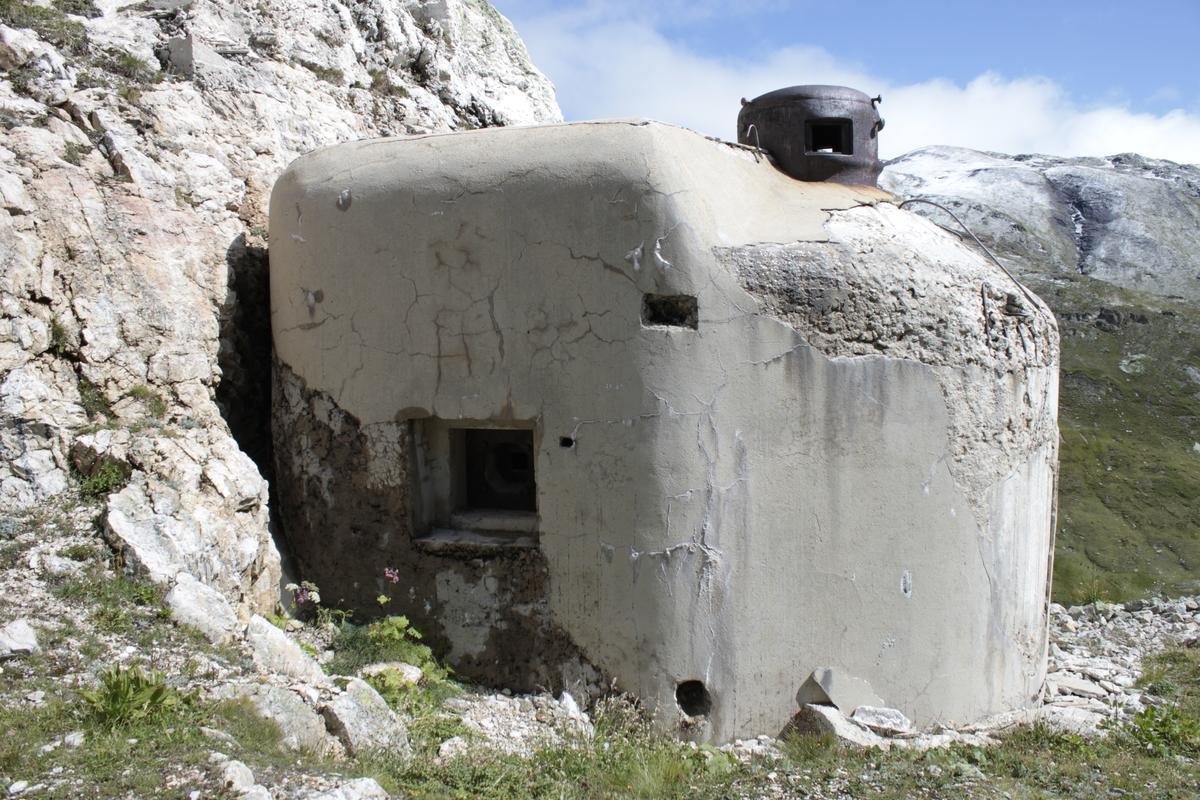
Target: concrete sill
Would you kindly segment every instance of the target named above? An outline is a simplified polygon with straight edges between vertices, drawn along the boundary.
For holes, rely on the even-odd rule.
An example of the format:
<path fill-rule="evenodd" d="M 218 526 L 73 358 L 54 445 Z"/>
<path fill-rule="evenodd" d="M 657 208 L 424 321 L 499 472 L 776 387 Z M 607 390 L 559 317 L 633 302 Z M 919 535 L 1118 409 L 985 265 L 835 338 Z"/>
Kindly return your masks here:
<path fill-rule="evenodd" d="M 425 536 L 414 538 L 413 543 L 419 549 L 425 552 L 452 555 L 478 556 L 505 552 L 535 549 L 537 545 L 536 537 L 531 535 L 518 535 L 505 531 L 434 528 Z"/>
<path fill-rule="evenodd" d="M 496 532 L 519 534 L 537 534 L 537 513 L 523 511 L 485 510 L 472 509 L 454 512 L 450 516 L 450 528 L 463 531 Z"/>

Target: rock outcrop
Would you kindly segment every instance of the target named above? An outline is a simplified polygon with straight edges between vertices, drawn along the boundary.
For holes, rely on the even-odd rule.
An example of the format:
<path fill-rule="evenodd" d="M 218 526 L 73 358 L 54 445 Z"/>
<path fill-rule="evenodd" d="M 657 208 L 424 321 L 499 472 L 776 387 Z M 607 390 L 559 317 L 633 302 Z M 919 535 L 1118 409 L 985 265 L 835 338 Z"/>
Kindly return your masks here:
<path fill-rule="evenodd" d="M 272 607 L 278 596 L 279 557 L 268 532 L 266 423 L 270 345 L 266 334 L 265 213 L 274 177 L 296 156 L 323 145 L 355 138 L 558 120 L 560 116 L 548 81 L 534 68 L 510 24 L 483 0 L 316 2 L 225 0 L 140 3 L 102 0 L 83 17 L 18 2 L 0 11 L 0 125 L 0 476 L 0 507 L 21 508 L 48 502 L 82 479 L 87 492 L 107 495 L 106 532 L 131 565 L 168 584 L 181 572 L 219 589 L 242 616 Z"/>
<path fill-rule="evenodd" d="M 1200 229 L 1200 166 L 1181 165 L 1128 153 L 1104 158 L 1059 158 L 1036 155 L 1011 156 L 952 147 L 925 147 L 887 163 L 879 185 L 900 196 L 929 198 L 950 208 L 982 239 L 1024 272 L 1051 276 L 1077 272 L 1123 287 L 1200 303 L 1200 255 L 1196 231 Z M 915 204 L 911 209 L 952 226 L 942 212 Z"/>

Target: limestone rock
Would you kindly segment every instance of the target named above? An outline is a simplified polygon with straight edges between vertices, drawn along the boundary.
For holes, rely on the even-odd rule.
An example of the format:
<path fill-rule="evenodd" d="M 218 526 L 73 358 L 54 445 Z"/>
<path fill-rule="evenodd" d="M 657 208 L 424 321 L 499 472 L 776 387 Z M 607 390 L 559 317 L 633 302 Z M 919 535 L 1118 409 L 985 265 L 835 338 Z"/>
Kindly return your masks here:
<path fill-rule="evenodd" d="M 40 40 L 35 32 L 0 26 L 0 208 L 0 334 L 0 506 L 30 508 L 69 489 L 74 458 L 110 457 L 125 466 L 129 484 L 109 498 L 105 523 L 110 539 L 151 579 L 167 585 L 182 571 L 219 591 L 242 616 L 271 609 L 278 599 L 279 559 L 267 529 L 265 484 L 230 433 L 252 448 L 253 430 L 265 426 L 269 340 L 252 332 L 269 313 L 265 290 L 265 212 L 274 178 L 298 155 L 338 141 L 501 124 L 528 124 L 561 119 L 549 82 L 536 70 L 510 24 L 481 0 L 396 3 L 380 0 L 297 6 L 287 0 L 154 0 L 148 3 L 101 3 L 95 18 L 74 17 L 88 39 L 68 48 Z M 140 66 L 144 79 L 115 74 L 111 68 L 119 57 Z"/>
<path fill-rule="evenodd" d="M 1057 706 L 1047 706 L 1038 710 L 1037 719 L 1056 731 L 1087 735 L 1098 735 L 1101 731 L 1101 724 L 1105 718 L 1103 714 L 1088 710 Z"/>
<path fill-rule="evenodd" d="M 886 740 L 863 725 L 846 717 L 838 708 L 831 705 L 804 703 L 789 726 L 799 733 L 830 734 L 842 742 L 863 748 L 878 747 L 886 747 Z"/>
<path fill-rule="evenodd" d="M 79 562 L 50 553 L 44 553 L 38 559 L 41 570 L 49 577 L 59 577 L 79 574 L 83 568 Z"/>
<path fill-rule="evenodd" d="M 881 707 L 885 704 L 874 692 L 866 681 L 846 674 L 842 671 L 827 667 L 814 670 L 801 686 L 796 699 L 802 706 L 806 704 L 824 704 L 834 706 L 847 716 L 852 715 L 859 706 Z"/>
<path fill-rule="evenodd" d="M 222 779 L 225 788 L 240 796 L 256 784 L 252 771 L 242 762 L 234 760 L 226 762 L 222 771 Z"/>
<path fill-rule="evenodd" d="M 1047 681 L 1048 686 L 1052 683 L 1059 693 L 1100 700 L 1105 698 L 1108 694 L 1105 689 L 1096 683 L 1085 678 L 1065 674 L 1057 673 L 1053 678 Z"/>
<path fill-rule="evenodd" d="M 224 698 L 244 698 L 254 705 L 259 714 L 277 724 L 283 736 L 281 744 L 289 749 L 304 751 L 319 755 L 333 755 L 340 749 L 327 733 L 323 719 L 294 692 L 271 684 L 257 683 L 229 685 L 217 689 L 216 696 Z"/>
<path fill-rule="evenodd" d="M 299 680 L 316 683 L 324 682 L 326 678 L 320 667 L 291 639 L 281 630 L 260 616 L 256 615 L 250 618 L 246 633 L 246 640 L 251 650 L 256 664 L 263 670 L 288 676 Z"/>
<path fill-rule="evenodd" d="M 360 671 L 361 677 L 372 677 L 385 672 L 394 672 L 398 674 L 405 685 L 415 685 L 421 682 L 423 675 L 420 667 L 402 662 L 382 662 L 363 667 Z"/>
<path fill-rule="evenodd" d="M 44 497 L 63 491 L 68 485 L 70 466 L 68 430 L 87 419 L 79 407 L 80 399 L 71 370 L 62 364 L 22 361 L 28 357 L 28 352 L 19 349 L 22 342 L 36 343 L 39 337 L 33 327 L 40 322 L 36 316 L 12 319 L 10 329 L 11 343 L 18 349 L 9 359 L 3 358 L 4 348 L 0 343 L 0 369 L 11 368 L 0 382 L 0 501 L 15 507 L 28 507 Z M 0 332 L 0 341 L 7 338 Z"/>
<path fill-rule="evenodd" d="M 359 778 L 342 784 L 334 789 L 304 796 L 304 800 L 386 800 L 389 796 L 385 790 L 372 778 Z"/>
<path fill-rule="evenodd" d="M 0 658 L 36 653 L 41 650 L 38 641 L 37 632 L 26 619 L 17 619 L 0 629 Z"/>
<path fill-rule="evenodd" d="M 903 713 L 896 709 L 860 705 L 850 714 L 850 718 L 855 722 L 865 725 L 872 730 L 883 735 L 900 735 L 913 732 L 913 724 Z"/>
<path fill-rule="evenodd" d="M 439 745 L 437 759 L 438 763 L 445 764 L 466 753 L 469 748 L 469 744 L 466 739 L 460 736 L 454 736 L 444 741 Z"/>
<path fill-rule="evenodd" d="M 125 456 L 133 469 L 130 483 L 107 499 L 106 533 L 112 544 L 125 554 L 127 562 L 160 584 L 172 581 L 179 572 L 187 572 L 218 590 L 244 613 L 253 608 L 270 608 L 278 596 L 279 556 L 265 531 L 267 523 L 267 487 L 254 465 L 224 432 L 194 429 L 177 436 L 143 435 L 132 442 Z M 95 439 L 82 437 L 85 444 L 95 444 Z"/>
<path fill-rule="evenodd" d="M 237 635 L 239 627 L 237 616 L 233 609 L 221 594 L 209 586 L 201 583 L 188 573 L 179 573 L 176 577 L 176 584 L 166 596 L 165 601 L 172 612 L 174 621 L 197 628 L 215 645 L 226 644 Z"/>
<path fill-rule="evenodd" d="M 406 757 L 410 751 L 406 728 L 403 722 L 391 709 L 383 698 L 368 683 L 353 677 L 347 684 L 345 690 L 323 706 L 321 710 L 329 730 L 341 740 L 350 754 L 355 756 L 375 750 L 386 750 Z"/>

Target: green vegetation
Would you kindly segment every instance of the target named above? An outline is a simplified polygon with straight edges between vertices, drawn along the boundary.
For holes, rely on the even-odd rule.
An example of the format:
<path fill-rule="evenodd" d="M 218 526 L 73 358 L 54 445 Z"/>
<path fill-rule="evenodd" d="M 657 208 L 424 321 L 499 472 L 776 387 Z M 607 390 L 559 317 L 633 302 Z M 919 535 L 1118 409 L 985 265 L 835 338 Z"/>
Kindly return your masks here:
<path fill-rule="evenodd" d="M 436 713 L 416 714 L 410 728 L 416 756 L 410 761 L 364 759 L 359 766 L 392 791 L 416 798 L 589 798 L 756 797 L 777 791 L 788 796 L 872 797 L 899 800 L 914 798 L 1002 797 L 1085 800 L 1106 795 L 1149 800 L 1195 796 L 1200 789 L 1200 735 L 1200 649 L 1177 649 L 1148 661 L 1146 687 L 1169 695 L 1176 705 L 1148 709 L 1127 725 L 1115 727 L 1104 740 L 1057 733 L 1042 725 L 1018 729 L 992 749 L 961 745 L 922 753 L 899 750 L 888 752 L 841 749 L 829 735 L 789 735 L 779 744 L 784 759 L 740 762 L 720 750 L 688 745 L 655 731 L 637 705 L 620 696 L 603 701 L 595 711 L 596 738 L 572 738 L 540 748 L 528 759 L 477 748 L 447 762 L 433 759 L 438 743 L 454 735 L 470 738 L 459 721 Z M 413 693 L 422 689 L 410 686 L 399 691 Z M 392 692 L 380 689 L 394 703 Z"/>
<path fill-rule="evenodd" d="M 421 667 L 423 672 L 429 668 L 434 676 L 443 669 L 434 662 L 432 651 L 420 641 L 420 633 L 410 627 L 406 617 L 389 617 L 365 626 L 357 626 L 345 621 L 339 626 L 333 645 L 335 656 L 327 668 L 333 674 L 351 675 L 369 664 L 390 661 L 401 661 Z"/>
<path fill-rule="evenodd" d="M 89 603 L 91 610 L 91 621 L 102 631 L 113 633 L 126 633 L 137 627 L 145 627 L 154 622 L 168 620 L 170 615 L 163 603 L 163 593 L 161 588 L 144 580 L 106 573 L 103 564 L 94 562 L 80 573 L 62 578 L 51 588 L 54 594 L 65 600 Z"/>
<path fill-rule="evenodd" d="M 89 70 L 81 70 L 78 74 L 75 81 L 75 85 L 77 89 L 84 89 L 102 87 L 106 87 L 110 85 L 110 80 L 101 73 L 93 72 Z"/>
<path fill-rule="evenodd" d="M 341 69 L 334 67 L 326 67 L 314 64 L 302 62 L 302 65 L 311 72 L 319 79 L 334 85 L 339 86 L 345 85 L 345 75 Z"/>
<path fill-rule="evenodd" d="M 85 498 L 98 499 L 103 498 L 125 486 L 129 478 L 128 468 L 122 462 L 105 456 L 92 470 L 89 474 L 82 476 L 80 483 L 80 492 Z"/>
<path fill-rule="evenodd" d="M 95 18 L 101 16 L 101 12 L 97 7 L 92 0 L 53 0 L 52 6 L 64 14 L 82 16 L 88 18 Z"/>
<path fill-rule="evenodd" d="M 196 674 L 200 663 L 194 660 L 169 678 L 140 664 L 106 668 L 92 684 L 75 688 L 75 680 L 62 680 L 62 675 L 80 676 L 124 643 L 143 643 L 152 636 L 160 648 L 193 650 L 227 664 L 241 657 L 213 647 L 189 631 L 172 626 L 163 604 L 161 589 L 146 582 L 106 572 L 102 564 L 92 560 L 79 575 L 60 577 L 51 590 L 91 620 L 77 624 L 70 616 L 41 632 L 44 652 L 5 663 L 0 679 L 0 792 L 15 779 L 49 784 L 36 796 L 65 800 L 80 797 L 176 798 L 188 795 L 171 778 L 191 772 L 205 777 L 187 777 L 187 789 L 199 789 L 204 797 L 225 797 L 214 771 L 204 762 L 215 745 L 211 730 L 220 731 L 219 750 L 243 761 L 269 782 L 272 771 L 326 772 L 333 768 L 304 753 L 284 749 L 278 726 L 260 716 L 247 700 L 208 702 L 179 682 Z M 22 699 L 32 688 L 46 691 L 45 703 L 35 705 Z M 91 544 L 64 548 L 59 552 L 82 560 Z M 25 530 L 54 521 L 48 517 L 45 523 L 23 518 L 11 527 Z M 123 620 L 116 626 L 99 625 L 99 620 Z"/>
<path fill-rule="evenodd" d="M 273 625 L 281 630 L 287 631 L 287 624 L 290 618 L 286 614 L 268 612 L 261 615 Z"/>
<path fill-rule="evenodd" d="M 793 733 L 786 736 L 781 739 L 780 748 L 789 762 L 799 765 L 814 766 L 821 764 L 828 764 L 836 759 L 839 747 L 836 738 L 830 734 L 799 734 Z"/>
<path fill-rule="evenodd" d="M 23 541 L 6 541 L 0 542 L 0 569 L 4 569 L 14 567 L 19 563 L 24 554 L 30 550 L 36 543 L 30 540 Z"/>
<path fill-rule="evenodd" d="M 62 9 L 62 5 L 75 6 L 84 5 L 76 0 L 66 0 L 52 8 L 45 8 L 24 0 L 0 0 L 0 21 L 12 28 L 25 28 L 34 30 L 40 38 L 52 44 L 69 55 L 82 56 L 86 54 L 88 49 L 88 39 L 85 28 L 82 23 L 68 18 Z"/>
<path fill-rule="evenodd" d="M 419 684 L 411 684 L 399 670 L 389 669 L 368 677 L 367 682 L 380 693 L 389 705 L 408 720 L 408 732 L 415 751 L 429 758 L 434 757 L 440 744 L 456 735 L 468 740 L 474 733 L 456 716 L 443 711 L 444 701 L 459 692 L 460 688 L 452 681 L 446 678 L 427 680 L 424 676 Z"/>
<path fill-rule="evenodd" d="M 1172 705 L 1147 708 L 1120 732 L 1135 749 L 1157 757 L 1181 757 L 1200 758 L 1200 648 L 1192 647 L 1169 650 L 1146 659 L 1140 684 L 1147 691 L 1170 701 Z"/>
<path fill-rule="evenodd" d="M 596 738 L 567 737 L 564 741 L 539 748 L 530 759 L 478 749 L 441 765 L 429 757 L 417 757 L 407 762 L 366 759 L 363 767 L 391 791 L 415 798 L 677 798 L 729 796 L 731 788 L 755 780 L 755 771 L 713 748 L 695 748 L 655 732 L 638 707 L 622 697 L 603 701 L 595 713 Z"/>
<path fill-rule="evenodd" d="M 196 704 L 195 695 L 182 693 L 166 684 L 165 676 L 159 672 L 144 673 L 138 665 L 128 668 L 114 666 L 101 675 L 99 688 L 81 690 L 80 695 L 88 710 L 90 720 L 97 725 L 113 729 L 130 726 L 135 723 L 159 722 L 180 710 Z"/>
<path fill-rule="evenodd" d="M 10 568 L 16 565 L 25 552 L 33 546 L 34 542 L 28 539 L 17 541 L 17 537 L 25 530 L 26 522 L 22 517 L 5 516 L 0 518 L 0 569 Z"/>
<path fill-rule="evenodd" d="M 1058 313 L 1062 335 L 1062 383 L 1060 400 L 1061 468 L 1054 584 L 1055 599 L 1068 604 L 1103 599 L 1121 601 L 1158 591 L 1174 594 L 1200 592 L 1200 454 L 1192 449 L 1200 439 L 1200 309 L 1079 277 L 1067 283 L 1034 286 Z"/>
<path fill-rule="evenodd" d="M 111 419 L 115 416 L 107 399 L 99 387 L 85 377 L 79 377 L 78 388 L 82 407 L 90 420 L 100 416 Z"/>
<path fill-rule="evenodd" d="M 95 545 L 88 543 L 76 543 L 63 548 L 58 551 L 59 556 L 75 561 L 84 563 L 93 562 L 99 562 L 103 557 L 101 552 Z"/>
<path fill-rule="evenodd" d="M 126 81 L 122 81 L 117 90 L 117 96 L 131 105 L 136 105 L 140 102 L 142 95 L 141 89 L 136 85 Z"/>
<path fill-rule="evenodd" d="M 385 96 L 390 96 L 402 98 L 408 97 L 409 93 L 406 87 L 400 84 L 393 84 L 389 77 L 386 70 L 377 69 L 367 70 L 371 80 L 369 88 L 373 93 Z"/>
<path fill-rule="evenodd" d="M 289 755 L 280 747 L 281 735 L 275 724 L 259 716 L 247 701 L 202 702 L 166 686 L 157 694 L 159 684 L 152 680 L 135 693 L 113 695 L 130 698 L 112 707 L 139 709 L 146 712 L 127 714 L 115 725 L 105 711 L 98 712 L 87 696 L 109 691 L 103 688 L 52 699 L 40 708 L 19 704 L 0 704 L 0 775 L 33 778 L 58 768 L 79 782 L 78 786 L 67 783 L 37 796 L 54 798 L 115 797 L 179 798 L 179 787 L 166 784 L 162 778 L 178 768 L 192 766 L 204 771 L 204 763 L 214 743 L 201 732 L 201 726 L 219 729 L 232 737 L 220 749 L 260 770 L 297 762 L 296 754 Z M 76 731 L 84 733 L 83 743 L 75 747 L 60 745 L 45 753 L 40 748 Z M 216 785 L 204 796 L 223 797 Z M 161 699 L 142 702 L 148 696 L 156 696 Z M 108 701 L 101 700 L 101 708 L 108 708 Z"/>
<path fill-rule="evenodd" d="M 77 143 L 68 141 L 64 146 L 64 151 L 62 157 L 64 161 L 75 166 L 80 166 L 82 163 L 83 156 L 90 152 L 91 148 L 85 145 L 81 145 Z"/>
<path fill-rule="evenodd" d="M 153 66 L 134 55 L 126 52 L 121 52 L 107 61 L 104 66 L 110 71 L 135 83 L 142 84 L 148 84 L 161 80 L 161 72 L 157 67 Z"/>
<path fill-rule="evenodd" d="M 57 319 L 52 319 L 50 325 L 50 352 L 54 355 L 60 357 L 66 357 L 71 351 L 71 345 L 68 333 L 62 323 Z"/>
<path fill-rule="evenodd" d="M 405 618 L 394 615 L 364 626 L 337 623 L 335 664 L 349 672 L 368 662 L 399 660 L 422 665 L 422 679 L 413 685 L 397 671 L 383 671 L 369 680 L 406 717 L 414 754 L 410 760 L 378 753 L 332 764 L 282 749 L 280 732 L 245 702 L 206 703 L 174 682 L 195 673 L 191 662 L 172 680 L 138 666 L 105 670 L 95 686 L 74 690 L 52 683 L 41 683 L 55 693 L 44 706 L 0 702 L 0 777 L 31 780 L 60 767 L 71 778 L 40 796 L 66 798 L 84 784 L 97 796 L 179 797 L 180 785 L 168 788 L 162 777 L 193 767 L 215 783 L 215 771 L 201 764 L 214 745 L 200 730 L 202 726 L 226 733 L 218 749 L 247 763 L 264 784 L 281 770 L 369 775 L 400 796 L 416 798 L 655 798 L 802 796 L 872 797 L 888 799 L 993 797 L 1086 800 L 1100 796 L 1152 800 L 1197 796 L 1200 782 L 1200 648 L 1179 648 L 1148 659 L 1142 687 L 1172 703 L 1151 707 L 1101 740 L 1056 733 L 1041 725 L 1017 730 L 995 747 L 958 746 L 924 753 L 844 750 L 830 736 L 790 735 L 780 743 L 782 758 L 741 761 L 714 747 L 689 745 L 656 730 L 640 706 L 625 697 L 608 697 L 594 710 L 595 738 L 567 732 L 524 757 L 473 746 L 454 758 L 437 758 L 440 745 L 450 737 L 478 738 L 444 703 L 460 690 Z M 179 636 L 166 622 L 160 590 L 146 583 L 111 575 L 95 562 L 80 575 L 61 579 L 54 592 L 91 610 L 92 622 L 125 616 L 119 634 L 146 629 Z M 29 663 L 24 668 L 33 680 L 80 667 Z M 83 744 L 41 750 L 73 730 L 85 733 Z M 6 665 L 0 689 L 25 692 Z M 84 627 L 67 626 L 51 636 L 79 638 Z M 187 785 L 220 796 L 216 785 L 193 785 Z M 78 649 L 96 649 L 97 643 L 88 639 Z M 306 587 L 310 604 L 320 594 Z"/>
<path fill-rule="evenodd" d="M 168 408 L 166 402 L 160 394 L 145 384 L 137 384 L 128 391 L 128 396 L 142 401 L 145 405 L 148 414 L 155 419 L 161 419 L 166 415 Z"/>
<path fill-rule="evenodd" d="M 5 72 L 5 77 L 9 80 L 13 90 L 17 94 L 28 97 L 34 97 L 34 84 L 41 73 L 36 67 L 29 65 L 24 65 Z"/>

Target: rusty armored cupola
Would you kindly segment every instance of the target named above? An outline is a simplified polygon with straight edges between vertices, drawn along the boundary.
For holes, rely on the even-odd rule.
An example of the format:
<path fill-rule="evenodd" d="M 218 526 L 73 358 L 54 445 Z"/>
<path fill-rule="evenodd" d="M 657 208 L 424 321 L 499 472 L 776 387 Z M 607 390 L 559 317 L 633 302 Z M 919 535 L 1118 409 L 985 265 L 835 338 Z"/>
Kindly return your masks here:
<path fill-rule="evenodd" d="M 738 142 L 755 145 L 768 151 L 781 171 L 799 180 L 875 186 L 880 170 L 877 133 L 885 126 L 875 107 L 882 99 L 847 87 L 823 85 L 802 85 L 772 91 L 749 101 L 743 99 L 738 119 Z"/>

